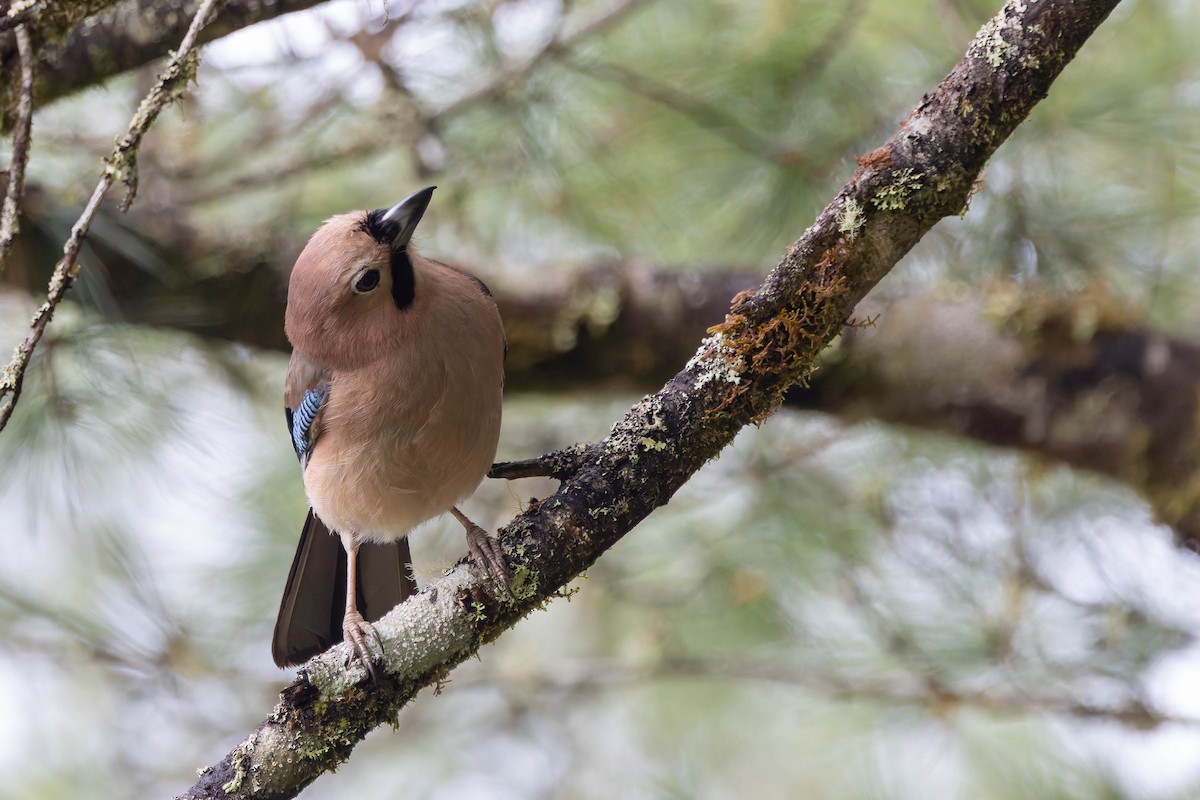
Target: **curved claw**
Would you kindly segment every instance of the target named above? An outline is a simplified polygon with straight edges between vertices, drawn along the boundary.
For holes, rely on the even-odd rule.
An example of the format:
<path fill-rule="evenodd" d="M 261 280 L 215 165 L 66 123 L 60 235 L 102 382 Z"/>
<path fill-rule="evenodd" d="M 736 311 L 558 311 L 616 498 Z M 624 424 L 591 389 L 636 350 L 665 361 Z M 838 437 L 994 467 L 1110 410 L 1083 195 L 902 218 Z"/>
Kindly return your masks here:
<path fill-rule="evenodd" d="M 382 653 L 382 641 L 372 623 L 368 622 L 356 611 L 347 611 L 343 620 L 343 632 L 344 640 L 352 646 L 353 652 L 364 664 L 373 682 L 378 682 L 378 673 L 375 666 L 377 655 Z"/>
<path fill-rule="evenodd" d="M 471 524 L 466 526 L 466 531 L 468 550 L 470 556 L 480 567 L 484 569 L 504 592 L 511 594 L 511 579 L 505 563 L 501 547 L 483 529 L 476 525 Z"/>

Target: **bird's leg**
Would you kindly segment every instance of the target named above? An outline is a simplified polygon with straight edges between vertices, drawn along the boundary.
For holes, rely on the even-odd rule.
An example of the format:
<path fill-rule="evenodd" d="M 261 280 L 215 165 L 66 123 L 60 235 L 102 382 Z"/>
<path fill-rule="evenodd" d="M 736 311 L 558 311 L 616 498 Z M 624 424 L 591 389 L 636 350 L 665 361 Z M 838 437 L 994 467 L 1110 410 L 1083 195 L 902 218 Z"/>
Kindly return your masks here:
<path fill-rule="evenodd" d="M 456 507 L 451 507 L 451 513 L 466 529 L 467 544 L 470 557 L 492 577 L 506 593 L 511 590 L 510 579 L 501 548 L 484 530 L 470 520 Z"/>
<path fill-rule="evenodd" d="M 378 675 L 374 663 L 375 657 L 371 645 L 382 652 L 382 643 L 378 633 L 370 622 L 366 621 L 357 608 L 357 561 L 358 543 L 356 537 L 343 535 L 342 540 L 347 553 L 347 590 L 345 611 L 343 621 L 343 639 L 352 646 L 354 653 L 358 655 L 366 667 L 373 681 L 378 683 Z"/>

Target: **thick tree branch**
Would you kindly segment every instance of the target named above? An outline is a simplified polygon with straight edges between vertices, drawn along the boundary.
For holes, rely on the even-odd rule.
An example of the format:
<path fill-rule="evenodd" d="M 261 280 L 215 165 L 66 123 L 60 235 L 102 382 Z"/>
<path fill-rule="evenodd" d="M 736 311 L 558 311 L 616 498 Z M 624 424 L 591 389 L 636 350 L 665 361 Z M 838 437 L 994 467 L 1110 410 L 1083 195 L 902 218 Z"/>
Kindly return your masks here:
<path fill-rule="evenodd" d="M 723 449 L 743 426 L 769 416 L 781 403 L 784 390 L 813 371 L 817 354 L 839 331 L 855 304 L 941 217 L 961 211 L 983 164 L 1049 89 L 1050 84 L 1116 4 L 1116 0 L 1010 0 L 974 40 L 966 56 L 935 91 L 926 96 L 898 132 L 868 158 L 757 291 L 739 294 L 725 322 L 703 343 L 694 358 L 658 392 L 641 400 L 602 440 L 586 447 L 580 470 L 554 493 L 513 520 L 499 536 L 514 575 L 515 597 L 482 605 L 476 598 L 491 596 L 487 577 L 462 564 L 387 615 L 377 626 L 384 642 L 383 680 L 369 686 L 362 666 L 345 667 L 348 651 L 343 644 L 309 662 L 265 722 L 218 764 L 207 769 L 183 797 L 290 798 L 326 770 L 336 767 L 371 728 L 391 720 L 402 705 L 550 598 L 657 507 L 665 503 L 692 474 Z"/>
<path fill-rule="evenodd" d="M 59 18 L 48 19 L 35 41 L 39 64 L 34 93 L 35 105 L 39 107 L 72 92 L 100 83 L 115 75 L 144 65 L 166 55 L 185 34 L 201 3 L 197 0 L 108 0 L 77 5 L 88 13 L 77 11 L 63 25 Z M 260 21 L 316 5 L 322 0 L 230 0 L 200 35 L 199 43 L 203 44 Z M 7 109 L 19 90 L 14 71 L 7 68 L 16 60 L 15 44 L 8 38 L 0 36 L 0 75 L 14 75 L 0 81 L 0 109 L 5 109 L 0 121 L 0 130 L 8 131 L 15 119 Z M 33 19 L 41 19 L 44 14 L 34 14 Z M 86 17 L 86 24 L 77 24 Z"/>
<path fill-rule="evenodd" d="M 219 9 L 225 0 L 203 0 L 178 50 L 160 74 L 155 85 L 141 103 L 128 129 L 104 164 L 102 175 L 81 215 L 72 228 L 71 234 L 64 246 L 62 259 L 57 264 L 50 282 L 47 299 L 32 319 L 30 332 L 22 343 L 17 346 L 11 360 L 0 375 L 0 402 L 7 396 L 9 401 L 0 408 L 0 432 L 6 426 L 19 400 L 25 374 L 34 351 L 53 315 L 55 309 L 71 286 L 79 271 L 78 256 L 80 247 L 102 202 L 115 179 L 119 177 L 128 189 L 122 205 L 123 211 L 132 203 L 137 187 L 137 153 L 144 135 L 167 104 L 178 98 L 194 75 L 199 62 L 197 50 L 198 36 L 213 11 Z"/>
<path fill-rule="evenodd" d="M 39 2 L 16 2 L 10 0 L 0 3 L 0 34 L 21 25 L 25 25 L 33 31 L 36 42 L 54 39 L 61 35 L 73 25 L 105 8 L 115 5 L 120 0 L 43 0 Z"/>

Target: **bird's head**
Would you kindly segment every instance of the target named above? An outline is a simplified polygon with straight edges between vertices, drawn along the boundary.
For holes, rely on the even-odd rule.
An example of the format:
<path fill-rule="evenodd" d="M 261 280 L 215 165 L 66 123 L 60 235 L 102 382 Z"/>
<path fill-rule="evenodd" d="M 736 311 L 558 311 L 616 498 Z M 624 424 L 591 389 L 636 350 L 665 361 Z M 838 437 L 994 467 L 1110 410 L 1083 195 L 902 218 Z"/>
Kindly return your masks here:
<path fill-rule="evenodd" d="M 371 362 L 403 333 L 405 315 L 415 305 L 417 285 L 410 242 L 436 187 L 429 187 L 412 194 L 391 208 L 352 212 L 331 217 L 313 235 L 298 258 L 290 277 L 284 330 L 291 344 L 318 362 L 332 368 L 354 368 Z"/>

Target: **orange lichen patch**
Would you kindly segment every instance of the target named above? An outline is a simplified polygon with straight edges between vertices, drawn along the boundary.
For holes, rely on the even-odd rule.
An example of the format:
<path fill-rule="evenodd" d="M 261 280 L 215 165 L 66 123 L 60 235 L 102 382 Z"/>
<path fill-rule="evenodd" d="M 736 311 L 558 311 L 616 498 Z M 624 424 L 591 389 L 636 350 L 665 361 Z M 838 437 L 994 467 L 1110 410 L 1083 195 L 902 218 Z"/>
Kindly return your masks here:
<path fill-rule="evenodd" d="M 830 287 L 834 284 L 844 281 L 844 267 L 850 255 L 850 249 L 843 235 L 837 239 L 834 244 L 825 251 L 813 267 L 810 281 L 815 288 L 824 287 Z"/>
<path fill-rule="evenodd" d="M 804 383 L 817 366 L 817 355 L 842 329 L 850 309 L 846 307 L 847 283 L 844 273 L 851 251 L 845 236 L 840 236 L 820 256 L 808 271 L 808 276 L 784 307 L 757 324 L 736 309 L 743 308 L 754 293 L 744 292 L 733 298 L 731 311 L 722 323 L 709 328 L 709 334 L 716 339 L 706 353 L 706 375 L 736 375 L 736 380 L 704 381 L 720 385 L 723 395 L 712 411 L 722 413 L 739 398 L 750 397 L 752 407 L 745 409 L 753 422 L 760 422 L 776 410 L 782 402 L 783 393 L 791 385 Z"/>
<path fill-rule="evenodd" d="M 735 313 L 741 308 L 752 300 L 756 294 L 756 290 L 748 289 L 740 292 L 733 297 L 730 305 L 731 311 Z"/>
<path fill-rule="evenodd" d="M 865 155 L 856 157 L 856 161 L 860 169 L 882 168 L 890 165 L 891 161 L 892 151 L 890 146 L 886 144 Z"/>

